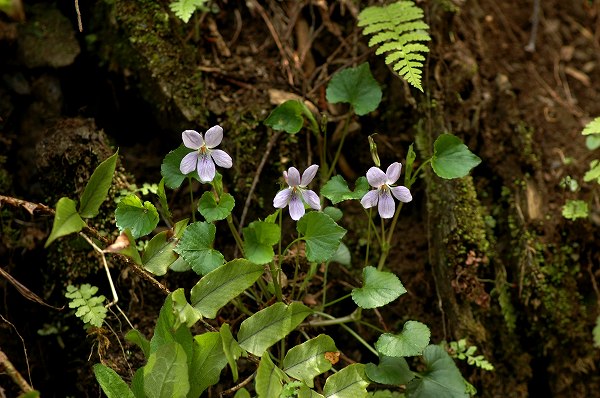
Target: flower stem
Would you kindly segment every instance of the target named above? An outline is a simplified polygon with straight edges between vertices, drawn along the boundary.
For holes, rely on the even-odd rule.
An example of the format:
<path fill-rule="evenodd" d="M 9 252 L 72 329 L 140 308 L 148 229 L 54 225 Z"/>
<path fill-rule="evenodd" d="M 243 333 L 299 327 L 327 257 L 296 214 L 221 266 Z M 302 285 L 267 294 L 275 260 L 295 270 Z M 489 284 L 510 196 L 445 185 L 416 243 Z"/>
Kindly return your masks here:
<path fill-rule="evenodd" d="M 346 137 L 348 132 L 349 124 L 352 114 L 349 114 L 345 122 L 342 133 L 342 136 L 339 143 L 333 160 L 326 175 L 326 177 L 324 181 L 328 181 L 332 175 L 340 155 Z"/>
<path fill-rule="evenodd" d="M 323 307 L 327 307 L 337 303 L 346 299 L 350 297 L 351 297 L 351 293 L 349 293 L 345 295 L 332 301 L 325 304 L 324 302 Z"/>
<path fill-rule="evenodd" d="M 226 219 L 229 227 L 238 247 L 242 255 L 243 257 L 244 255 L 244 251 L 243 242 L 240 235 L 235 227 L 231 214 L 229 214 Z"/>
<path fill-rule="evenodd" d="M 194 207 L 193 187 L 192 186 L 192 178 L 188 176 L 188 183 L 190 190 L 190 198 L 191 206 L 192 218 L 192 222 L 195 222 L 195 214 L 196 210 Z"/>

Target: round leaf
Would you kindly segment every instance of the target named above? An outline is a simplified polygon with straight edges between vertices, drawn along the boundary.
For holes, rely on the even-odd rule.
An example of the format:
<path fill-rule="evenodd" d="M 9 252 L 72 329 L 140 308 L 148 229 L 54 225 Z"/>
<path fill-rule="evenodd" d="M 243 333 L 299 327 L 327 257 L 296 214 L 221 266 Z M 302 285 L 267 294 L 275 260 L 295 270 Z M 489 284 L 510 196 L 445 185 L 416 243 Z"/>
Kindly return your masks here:
<path fill-rule="evenodd" d="M 330 200 L 334 205 L 342 201 L 354 199 L 361 199 L 370 189 L 367 179 L 363 177 L 358 178 L 355 184 L 355 191 L 350 190 L 347 183 L 342 176 L 336 175 L 331 178 L 323 187 L 321 190 L 321 194 Z"/>
<path fill-rule="evenodd" d="M 282 131 L 292 134 L 298 133 L 304 124 L 303 111 L 303 104 L 296 100 L 288 100 L 275 108 L 270 114 L 264 122 L 264 124 L 275 130 Z"/>
<path fill-rule="evenodd" d="M 368 113 L 377 109 L 382 97 L 382 92 L 379 85 L 372 75 L 368 63 L 364 63 L 355 68 L 349 68 L 336 73 L 332 78 L 327 87 L 326 94 L 327 101 L 331 103 L 337 103 L 342 102 L 349 103 L 353 108 L 355 113 L 360 116 Z"/>
<path fill-rule="evenodd" d="M 220 198 L 218 204 L 216 201 L 213 192 L 205 191 L 201 197 L 198 204 L 198 210 L 205 218 L 207 222 L 211 222 L 225 219 L 230 215 L 235 203 L 233 196 L 228 193 L 223 193 Z"/>
<path fill-rule="evenodd" d="M 154 230 L 158 224 L 159 216 L 157 211 L 153 204 L 147 201 L 143 203 L 135 194 L 131 194 L 120 201 L 115 212 L 116 224 L 120 231 L 129 229 L 134 239 L 147 235 Z"/>
<path fill-rule="evenodd" d="M 377 366 L 372 363 L 366 364 L 365 372 L 369 379 L 380 384 L 397 385 L 402 385 L 407 383 L 415 377 L 415 375 L 410 369 L 405 359 L 401 357 L 390 357 L 382 355 Z"/>
<path fill-rule="evenodd" d="M 182 174 L 180 170 L 180 163 L 184 156 L 193 151 L 193 150 L 182 145 L 174 150 L 169 152 L 165 157 L 161 166 L 161 175 L 163 176 L 166 186 L 172 189 L 178 188 L 186 177 L 186 175 Z M 194 178 L 200 181 L 197 171 L 193 171 L 190 175 Z"/>
<path fill-rule="evenodd" d="M 274 255 L 273 246 L 279 242 L 280 236 L 280 227 L 276 224 L 260 221 L 256 221 L 249 224 L 248 227 L 243 228 L 244 242 L 244 253 L 247 259 L 257 264 L 265 264 L 273 260 Z"/>
<path fill-rule="evenodd" d="M 362 308 L 367 309 L 380 307 L 393 301 L 406 292 L 406 290 L 397 276 L 390 272 L 378 271 L 375 267 L 369 266 L 363 270 L 364 283 L 362 288 L 356 288 L 352 290 L 352 298 L 357 305 Z"/>
<path fill-rule="evenodd" d="M 429 342 L 430 336 L 430 330 L 425 324 L 415 321 L 407 321 L 404 325 L 402 332 L 396 335 L 387 333 L 381 335 L 375 345 L 378 352 L 384 355 L 392 357 L 398 357 L 415 356 L 420 355 Z"/>
<path fill-rule="evenodd" d="M 472 153 L 467 146 L 463 144 L 459 138 L 450 134 L 442 134 L 436 140 L 434 144 L 434 154 L 431 162 L 434 172 L 440 177 L 446 179 L 460 178 L 465 176 L 469 173 L 471 169 L 481 163 L 481 159 Z"/>

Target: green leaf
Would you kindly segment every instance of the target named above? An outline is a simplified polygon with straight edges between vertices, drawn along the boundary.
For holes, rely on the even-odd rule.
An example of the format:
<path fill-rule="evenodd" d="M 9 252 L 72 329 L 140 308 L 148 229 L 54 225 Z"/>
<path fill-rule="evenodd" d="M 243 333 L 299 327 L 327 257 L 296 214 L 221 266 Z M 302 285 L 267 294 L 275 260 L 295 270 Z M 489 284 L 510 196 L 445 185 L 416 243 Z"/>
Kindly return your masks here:
<path fill-rule="evenodd" d="M 158 320 L 155 327 L 153 335 L 150 342 L 150 353 L 154 353 L 162 346 L 175 342 L 182 346 L 189 362 L 193 356 L 193 338 L 190 329 L 183 325 L 178 315 L 173 299 L 173 295 L 171 292 L 167 297 L 160 311 Z"/>
<path fill-rule="evenodd" d="M 201 314 L 193 307 L 186 300 L 183 288 L 179 288 L 173 292 L 171 296 L 173 304 L 173 312 L 175 316 L 175 321 L 173 327 L 174 329 L 178 329 L 180 325 L 184 325 L 188 328 L 191 328 L 196 322 L 202 318 Z"/>
<path fill-rule="evenodd" d="M 311 389 L 307 386 L 306 385 L 302 385 L 298 393 L 298 398 L 324 398 L 324 396 Z"/>
<path fill-rule="evenodd" d="M 173 342 L 160 346 L 155 352 L 151 354 L 146 365 L 145 364 L 143 373 L 144 379 L 144 391 L 147 398 L 185 398 L 190 390 L 187 357 L 183 347 L 177 343 Z"/>
<path fill-rule="evenodd" d="M 104 251 L 106 253 L 118 253 L 129 257 L 137 264 L 141 266 L 142 262 L 140 255 L 136 246 L 135 240 L 132 235 L 130 229 L 126 229 L 121 232 L 119 236 L 114 243 L 107 247 Z"/>
<path fill-rule="evenodd" d="M 223 351 L 226 359 L 229 364 L 231 369 L 234 383 L 238 378 L 237 359 L 241 357 L 243 353 L 243 350 L 233 336 L 230 329 L 229 324 L 226 323 L 221 325 L 220 331 L 220 335 L 222 340 L 223 347 Z"/>
<path fill-rule="evenodd" d="M 127 332 L 124 339 L 140 347 L 143 353 L 145 358 L 148 358 L 150 354 L 150 342 L 138 329 L 132 329 Z"/>
<path fill-rule="evenodd" d="M 158 185 L 157 195 L 159 200 L 160 207 L 161 213 L 166 219 L 171 219 L 172 215 L 169 208 L 165 190 L 165 178 L 163 177 Z"/>
<path fill-rule="evenodd" d="M 40 392 L 36 390 L 32 390 L 18 396 L 18 398 L 40 398 Z M 2 4 L 0 1 L 0 9 L 2 9 Z"/>
<path fill-rule="evenodd" d="M 279 225 L 262 221 L 254 221 L 244 228 L 243 227 L 244 245 L 244 253 L 247 259 L 257 264 L 265 264 L 273 260 L 274 256 L 273 246 L 279 242 L 281 233 Z"/>
<path fill-rule="evenodd" d="M 215 225 L 205 222 L 196 222 L 188 226 L 175 250 L 179 254 L 189 263 L 197 274 L 204 275 L 216 269 L 222 265 L 224 261 L 224 256 L 218 251 L 211 247 L 215 237 L 216 229 Z"/>
<path fill-rule="evenodd" d="M 289 100 L 277 106 L 270 114 L 264 122 L 264 124 L 275 130 L 284 131 L 290 134 L 294 134 L 299 132 L 304 124 L 303 114 L 305 105 L 301 102 L 297 100 Z"/>
<path fill-rule="evenodd" d="M 144 368 L 140 366 L 135 372 L 133 378 L 132 378 L 130 387 L 136 398 L 146 398 L 145 396 L 143 382 L 143 372 Z"/>
<path fill-rule="evenodd" d="M 596 324 L 594 328 L 593 329 L 593 343 L 596 348 L 600 348 L 600 315 L 599 315 L 596 320 Z"/>
<path fill-rule="evenodd" d="M 460 178 L 465 176 L 469 173 L 471 169 L 481 163 L 481 159 L 472 153 L 467 146 L 463 144 L 459 138 L 450 134 L 442 134 L 436 140 L 434 144 L 434 154 L 431 161 L 432 167 L 435 173 L 440 177 L 446 179 Z"/>
<path fill-rule="evenodd" d="M 430 330 L 425 324 L 415 321 L 407 321 L 404 325 L 403 330 L 397 335 L 386 333 L 381 335 L 375 345 L 378 352 L 384 355 L 392 357 L 401 357 L 422 355 L 423 350 L 429 342 L 430 336 Z"/>
<path fill-rule="evenodd" d="M 111 185 L 118 157 L 118 149 L 116 153 L 105 160 L 95 169 L 88 182 L 80 199 L 79 213 L 81 217 L 86 218 L 95 217 L 98 213 L 100 207 L 106 198 Z"/>
<path fill-rule="evenodd" d="M 584 128 L 582 132 L 583 135 L 585 135 L 600 134 L 600 117 L 596 117 L 596 118 L 587 124 Z"/>
<path fill-rule="evenodd" d="M 332 338 L 324 334 L 320 335 L 290 349 L 287 353 L 283 362 L 283 366 L 285 373 L 294 378 L 302 381 L 308 386 L 312 388 L 314 385 L 313 381 L 314 377 L 331 369 L 332 363 L 324 356 L 328 352 L 336 352 L 338 351 Z"/>
<path fill-rule="evenodd" d="M 375 365 L 372 363 L 366 364 L 365 372 L 369 379 L 380 384 L 397 385 L 402 385 L 406 384 L 416 376 L 410 369 L 406 361 L 403 357 L 389 357 L 381 354 L 380 358 L 379 365 Z"/>
<path fill-rule="evenodd" d="M 120 200 L 115 213 L 116 224 L 120 231 L 130 228 L 133 239 L 137 239 L 150 233 L 155 229 L 158 224 L 159 218 L 158 212 L 153 204 L 147 201 L 143 203 L 134 193 Z"/>
<path fill-rule="evenodd" d="M 228 193 L 223 193 L 220 198 L 218 204 L 215 199 L 214 193 L 210 191 L 206 191 L 201 197 L 198 204 L 198 210 L 205 218 L 207 222 L 213 222 L 219 220 L 223 220 L 230 215 L 235 203 L 233 196 Z"/>
<path fill-rule="evenodd" d="M 98 290 L 98 288 L 89 284 L 83 284 L 78 287 L 71 285 L 67 285 L 67 291 L 65 294 L 66 297 L 72 299 L 69 303 L 69 308 L 77 308 L 75 315 L 80 318 L 86 324 L 98 327 L 101 327 L 106 316 L 107 310 L 104 304 L 106 299 L 104 295 L 95 296 Z"/>
<path fill-rule="evenodd" d="M 562 214 L 564 218 L 571 220 L 575 220 L 581 218 L 587 218 L 589 213 L 588 205 L 587 202 L 580 200 L 568 200 L 565 204 L 562 209 Z"/>
<path fill-rule="evenodd" d="M 364 268 L 363 273 L 363 288 L 356 288 L 352 290 L 352 297 L 355 303 L 361 308 L 368 309 L 380 307 L 393 301 L 406 292 L 406 290 L 397 276 L 390 272 L 379 271 L 375 267 L 369 266 Z"/>
<path fill-rule="evenodd" d="M 590 162 L 590 170 L 587 171 L 583 178 L 584 182 L 588 182 L 596 180 L 600 185 L 600 160 L 596 159 Z"/>
<path fill-rule="evenodd" d="M 299 302 L 294 302 L 288 306 L 281 302 L 278 302 L 256 313 L 242 322 L 237 336 L 240 346 L 247 351 L 255 355 L 260 356 L 271 346 L 286 336 L 298 326 L 306 317 L 312 313 L 312 310 Z"/>
<path fill-rule="evenodd" d="M 335 255 L 342 238 L 347 231 L 334 222 L 330 217 L 323 213 L 319 212 L 309 212 L 302 217 L 297 223 L 297 231 L 302 235 L 302 239 L 306 241 L 306 256 L 309 261 L 314 262 L 323 262 L 327 261 Z"/>
<path fill-rule="evenodd" d="M 363 177 L 358 178 L 355 183 L 355 191 L 350 190 L 346 181 L 341 175 L 336 175 L 331 178 L 323 187 L 321 190 L 321 194 L 330 200 L 334 205 L 342 201 L 356 199 L 361 199 L 370 189 L 367 179 Z"/>
<path fill-rule="evenodd" d="M 193 151 L 193 150 L 186 147 L 183 144 L 175 150 L 169 152 L 165 157 L 161 166 L 161 174 L 164 179 L 165 186 L 171 189 L 179 188 L 182 183 L 185 179 L 186 175 L 182 174 L 180 170 L 180 164 L 184 156 Z M 189 175 L 199 181 L 201 181 L 196 170 L 189 174 Z"/>
<path fill-rule="evenodd" d="M 408 384 L 406 394 L 407 398 L 436 398 L 440 397 L 455 398 L 468 398 L 469 396 L 466 391 L 466 386 L 462 377 L 454 362 L 443 348 L 436 345 L 430 345 L 423 351 L 423 357 L 428 369 L 419 377 L 415 378 Z"/>
<path fill-rule="evenodd" d="M 252 285 L 262 274 L 264 270 L 263 265 L 258 265 L 244 259 L 236 259 L 227 263 L 204 276 L 191 290 L 191 300 L 192 304 L 203 316 L 211 319 L 216 317 L 217 311 Z"/>
<path fill-rule="evenodd" d="M 174 0 L 169 4 L 171 11 L 185 23 L 189 22 L 189 20 L 194 12 L 198 9 L 206 10 L 207 9 L 206 5 L 209 0 Z"/>
<path fill-rule="evenodd" d="M 192 269 L 191 265 L 189 264 L 180 256 L 181 257 L 178 257 L 176 261 L 172 263 L 169 267 L 169 269 L 175 272 L 184 272 L 188 271 Z"/>
<path fill-rule="evenodd" d="M 323 213 L 324 213 L 330 217 L 331 217 L 333 221 L 337 222 L 342 218 L 343 214 L 342 210 L 338 208 L 332 206 L 328 206 L 323 209 Z"/>
<path fill-rule="evenodd" d="M 249 392 L 244 388 L 242 388 L 236 392 L 233 398 L 251 398 L 251 396 Z"/>
<path fill-rule="evenodd" d="M 335 254 L 331 257 L 329 261 L 331 262 L 335 262 L 346 266 L 350 266 L 351 264 L 351 254 L 347 246 L 342 242 L 341 242 L 337 249 Z"/>
<path fill-rule="evenodd" d="M 168 268 L 178 257 L 174 251 L 177 241 L 176 239 L 172 239 L 172 233 L 168 229 L 167 231 L 163 231 L 154 236 L 148 243 L 142 257 L 143 267 L 148 271 L 159 276 L 166 274 Z"/>
<path fill-rule="evenodd" d="M 60 237 L 81 231 L 87 224 L 82 219 L 76 210 L 76 202 L 66 197 L 61 197 L 56 205 L 56 210 L 55 217 L 51 233 L 46 242 L 45 247 L 47 247 L 56 239 Z"/>
<path fill-rule="evenodd" d="M 255 389 L 259 398 L 264 398 L 279 397 L 283 389 L 283 385 L 288 379 L 285 373 L 274 364 L 268 352 L 262 356 L 257 370 L 255 384 Z"/>
<path fill-rule="evenodd" d="M 585 142 L 586 147 L 590 150 L 594 150 L 600 147 L 600 135 L 590 135 L 586 137 L 586 144 Z"/>
<path fill-rule="evenodd" d="M 207 332 L 194 337 L 194 353 L 190 367 L 190 391 L 188 394 L 188 398 L 198 397 L 210 386 L 219 382 L 221 371 L 227 364 L 227 359 L 224 354 L 221 336 L 219 332 Z"/>
<path fill-rule="evenodd" d="M 323 389 L 323 394 L 325 398 L 360 398 L 367 397 L 368 394 L 366 388 L 370 384 L 367 380 L 364 371 L 365 365 L 357 363 L 347 366 L 335 374 L 332 375 L 327 379 Z"/>
<path fill-rule="evenodd" d="M 382 97 L 382 92 L 379 85 L 372 75 L 368 63 L 364 63 L 356 67 L 343 70 L 335 74 L 330 81 L 327 87 L 326 94 L 327 101 L 331 103 L 337 103 L 341 102 L 348 103 L 353 107 L 355 113 L 360 116 L 365 115 L 377 109 Z"/>
<path fill-rule="evenodd" d="M 136 398 L 129 387 L 113 369 L 101 364 L 95 364 L 93 367 L 94 374 L 103 391 L 108 398 Z"/>

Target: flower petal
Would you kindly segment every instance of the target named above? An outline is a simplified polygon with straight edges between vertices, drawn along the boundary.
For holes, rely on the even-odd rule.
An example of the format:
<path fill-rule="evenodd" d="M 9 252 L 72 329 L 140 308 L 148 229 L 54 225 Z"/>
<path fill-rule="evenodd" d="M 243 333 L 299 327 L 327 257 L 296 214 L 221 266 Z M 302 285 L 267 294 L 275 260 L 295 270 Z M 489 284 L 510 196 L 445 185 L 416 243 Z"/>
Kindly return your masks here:
<path fill-rule="evenodd" d="M 292 187 L 300 185 L 300 181 L 301 181 L 299 172 L 295 167 L 291 167 L 288 169 L 287 176 L 287 180 L 288 185 Z"/>
<path fill-rule="evenodd" d="M 292 194 L 292 189 L 288 188 L 286 188 L 277 193 L 273 200 L 273 206 L 276 208 L 283 208 L 288 205 L 289 202 Z"/>
<path fill-rule="evenodd" d="M 387 184 L 393 184 L 399 179 L 401 171 L 402 165 L 398 162 L 394 162 L 387 168 L 386 172 Z"/>
<path fill-rule="evenodd" d="M 292 219 L 297 221 L 298 220 L 305 214 L 305 210 L 304 205 L 298 193 L 293 193 L 290 200 L 289 205 L 289 212 Z"/>
<path fill-rule="evenodd" d="M 221 126 L 217 125 L 216 125 L 207 130 L 205 134 L 205 138 L 206 146 L 209 148 L 213 148 L 217 146 L 221 143 L 223 136 L 223 130 Z"/>
<path fill-rule="evenodd" d="M 302 191 L 302 197 L 307 204 L 312 208 L 316 210 L 320 210 L 321 208 L 319 198 L 317 194 L 314 191 L 310 190 L 306 190 Z"/>
<path fill-rule="evenodd" d="M 187 148 L 194 149 L 198 149 L 204 145 L 204 141 L 201 134 L 194 130 L 185 130 L 182 134 L 182 139 L 184 144 Z"/>
<path fill-rule="evenodd" d="M 371 167 L 367 172 L 366 176 L 368 181 L 371 186 L 377 188 L 386 183 L 386 178 L 387 180 L 386 174 L 380 169 L 376 167 Z"/>
<path fill-rule="evenodd" d="M 385 219 L 393 217 L 395 212 L 395 203 L 392 196 L 388 190 L 380 190 L 379 199 L 378 210 L 380 217 Z"/>
<path fill-rule="evenodd" d="M 370 208 L 378 204 L 379 196 L 378 190 L 371 190 L 365 194 L 361 200 L 361 204 L 365 209 Z"/>
<path fill-rule="evenodd" d="M 232 159 L 226 152 L 221 150 L 215 149 L 210 152 L 210 155 L 218 166 L 225 168 L 231 168 L 232 166 Z"/>
<path fill-rule="evenodd" d="M 192 172 L 197 168 L 198 160 L 198 155 L 197 151 L 193 151 L 184 156 L 184 157 L 181 161 L 180 166 L 180 170 L 182 174 L 188 174 Z"/>
<path fill-rule="evenodd" d="M 409 189 L 403 186 L 397 186 L 395 187 L 391 187 L 391 189 L 393 196 L 397 198 L 400 201 L 406 203 L 412 201 L 412 196 Z"/>
<path fill-rule="evenodd" d="M 198 172 L 201 182 L 209 182 L 213 180 L 215 176 L 215 165 L 212 159 L 209 155 L 204 155 L 199 157 L 198 168 Z"/>
<path fill-rule="evenodd" d="M 313 180 L 318 170 L 319 166 L 317 165 L 310 165 L 304 172 L 301 179 L 300 186 L 305 187 Z"/>

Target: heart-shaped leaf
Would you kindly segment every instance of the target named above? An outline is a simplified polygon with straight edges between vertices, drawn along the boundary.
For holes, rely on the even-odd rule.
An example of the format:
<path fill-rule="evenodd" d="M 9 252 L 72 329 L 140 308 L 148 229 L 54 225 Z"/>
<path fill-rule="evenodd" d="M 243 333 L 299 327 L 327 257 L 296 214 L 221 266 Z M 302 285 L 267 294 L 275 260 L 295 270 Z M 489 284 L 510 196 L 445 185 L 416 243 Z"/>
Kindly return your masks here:
<path fill-rule="evenodd" d="M 205 222 L 196 222 L 188 226 L 179 243 L 174 250 L 183 257 L 186 262 L 191 265 L 193 270 L 200 275 L 204 275 L 216 269 L 222 265 L 224 261 L 224 256 L 218 251 L 212 248 L 212 244 L 214 240 L 216 231 L 215 225 Z"/>
<path fill-rule="evenodd" d="M 330 217 L 323 213 L 319 212 L 309 212 L 300 219 L 297 224 L 297 230 L 302 236 L 306 243 L 306 256 L 309 261 L 314 262 L 325 262 L 332 258 L 335 254 L 343 236 L 347 231 L 334 222 Z"/>
<path fill-rule="evenodd" d="M 270 114 L 264 122 L 264 124 L 275 130 L 284 131 L 290 134 L 294 134 L 300 131 L 304 123 L 303 111 L 304 104 L 297 100 L 288 100 L 276 107 Z"/>
<path fill-rule="evenodd" d="M 276 224 L 260 221 L 254 221 L 248 225 L 248 227 L 243 228 L 244 242 L 244 253 L 247 259 L 257 264 L 265 264 L 273 260 L 274 256 L 273 246 L 279 242 L 280 236 L 280 227 Z"/>
<path fill-rule="evenodd" d="M 142 203 L 141 199 L 134 194 L 132 194 L 120 200 L 115 213 L 116 224 L 120 231 L 129 229 L 134 239 L 147 235 L 154 230 L 158 224 L 159 216 L 157 211 L 153 204 L 147 201 Z"/>
<path fill-rule="evenodd" d="M 372 266 L 368 266 L 363 271 L 363 287 L 352 289 L 352 297 L 354 301 L 359 307 L 367 309 L 380 307 L 393 301 L 406 292 L 406 290 L 397 276 L 390 272 L 379 271 Z"/>
<path fill-rule="evenodd" d="M 172 189 L 180 188 L 179 187 L 187 176 L 180 172 L 180 165 L 183 158 L 189 153 L 193 151 L 193 150 L 182 145 L 174 150 L 169 152 L 165 157 L 161 166 L 161 174 L 165 181 L 165 185 Z M 196 170 L 189 175 L 199 181 L 201 181 Z"/>
<path fill-rule="evenodd" d="M 401 357 L 421 355 L 424 349 L 429 342 L 430 336 L 430 330 L 425 324 L 415 321 L 407 321 L 404 325 L 403 329 L 400 333 L 396 335 L 389 333 L 382 334 L 379 338 L 375 345 L 378 352 L 384 355 L 392 357 Z"/>
<path fill-rule="evenodd" d="M 416 376 L 410 369 L 406 361 L 403 357 L 391 357 L 380 355 L 379 365 L 375 365 L 372 363 L 366 364 L 365 372 L 369 379 L 380 384 L 397 385 L 401 385 L 406 384 Z"/>
<path fill-rule="evenodd" d="M 201 197 L 198 203 L 198 210 L 205 218 L 207 222 L 211 222 L 219 220 L 223 220 L 229 216 L 235 205 L 234 197 L 228 193 L 223 193 L 219 199 L 219 203 L 215 200 L 214 193 L 210 191 L 206 191 Z"/>
<path fill-rule="evenodd" d="M 379 85 L 372 75 L 368 63 L 363 63 L 357 67 L 345 69 L 335 74 L 332 78 L 327 87 L 326 94 L 327 101 L 331 103 L 337 103 L 342 102 L 349 103 L 353 108 L 355 113 L 360 116 L 368 113 L 377 109 L 382 97 L 382 91 Z"/>
<path fill-rule="evenodd" d="M 457 137 L 451 134 L 442 134 L 436 140 L 434 144 L 434 154 L 431 162 L 434 172 L 440 177 L 446 179 L 460 178 L 465 176 L 469 173 L 471 169 L 481 163 L 481 159 L 472 153 L 466 145 Z"/>

